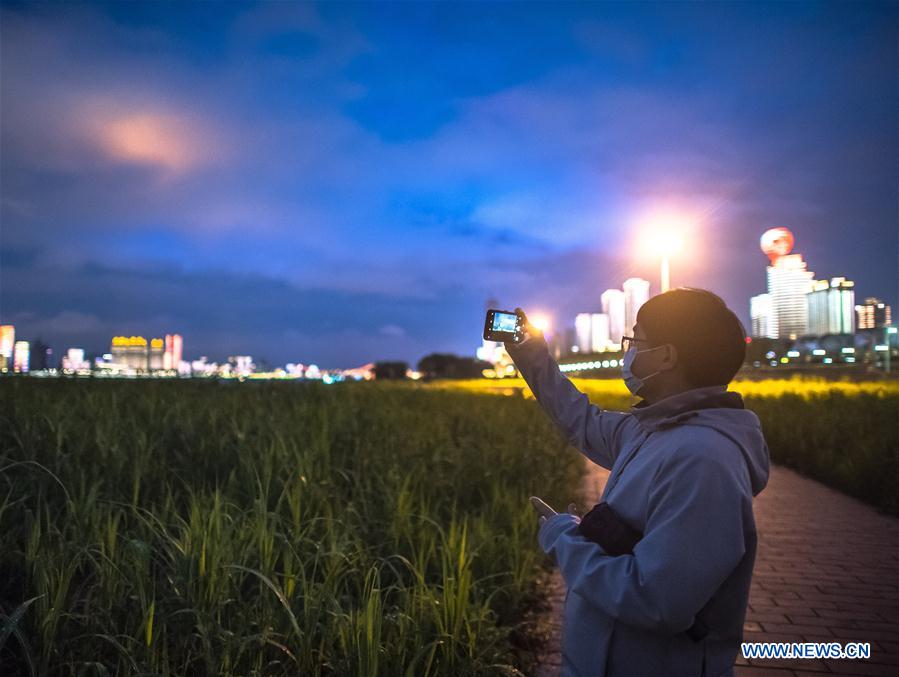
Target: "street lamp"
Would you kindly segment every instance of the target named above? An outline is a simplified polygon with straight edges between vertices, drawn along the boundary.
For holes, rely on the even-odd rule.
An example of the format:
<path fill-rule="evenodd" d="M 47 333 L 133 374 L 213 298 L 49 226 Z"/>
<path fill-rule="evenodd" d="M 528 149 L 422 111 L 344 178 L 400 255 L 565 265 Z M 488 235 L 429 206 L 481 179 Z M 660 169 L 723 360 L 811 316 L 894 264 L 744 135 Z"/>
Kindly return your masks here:
<path fill-rule="evenodd" d="M 639 216 L 640 234 L 637 253 L 641 258 L 648 255 L 660 257 L 660 287 L 662 294 L 671 288 L 670 269 L 670 259 L 684 248 L 684 236 L 693 232 L 694 227 L 700 219 L 697 215 L 671 208 L 659 208 Z"/>
<path fill-rule="evenodd" d="M 538 314 L 530 318 L 529 319 L 530 323 L 541 332 L 545 336 L 546 332 L 550 325 L 549 319 L 546 315 Z"/>
<path fill-rule="evenodd" d="M 659 232 L 653 239 L 654 244 L 656 251 L 661 258 L 661 270 L 660 274 L 661 282 L 661 292 L 664 293 L 670 289 L 670 257 L 682 249 L 683 243 L 682 239 L 678 233 L 670 230 L 665 230 Z"/>

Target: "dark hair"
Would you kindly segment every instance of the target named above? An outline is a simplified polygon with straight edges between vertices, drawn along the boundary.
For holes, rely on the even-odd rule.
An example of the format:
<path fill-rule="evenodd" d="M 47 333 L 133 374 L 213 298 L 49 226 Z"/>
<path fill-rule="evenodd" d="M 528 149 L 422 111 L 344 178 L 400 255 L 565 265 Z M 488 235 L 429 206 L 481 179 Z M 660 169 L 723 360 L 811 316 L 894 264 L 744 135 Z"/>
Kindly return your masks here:
<path fill-rule="evenodd" d="M 683 365 L 686 378 L 696 387 L 716 385 L 727 385 L 733 378 L 745 359 L 746 351 L 745 331 L 740 321 L 719 296 L 706 290 L 682 287 L 652 297 L 639 308 L 636 318 L 652 347 L 669 343 L 676 347 L 678 363 Z"/>

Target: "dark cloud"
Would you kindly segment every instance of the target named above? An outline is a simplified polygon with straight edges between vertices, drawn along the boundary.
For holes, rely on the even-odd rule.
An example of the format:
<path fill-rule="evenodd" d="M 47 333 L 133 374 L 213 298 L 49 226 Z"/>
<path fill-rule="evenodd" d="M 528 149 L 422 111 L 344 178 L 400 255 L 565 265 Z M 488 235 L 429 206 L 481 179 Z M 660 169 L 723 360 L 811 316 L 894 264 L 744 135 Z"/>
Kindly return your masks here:
<path fill-rule="evenodd" d="M 580 311 L 598 309 L 599 293 L 635 274 L 656 281 L 655 263 L 634 245 L 646 216 L 667 209 L 688 215 L 694 227 L 686 253 L 673 263 L 673 282 L 713 288 L 748 322 L 748 297 L 764 290 L 764 262 L 757 239 L 766 228 L 784 225 L 795 231 L 797 246 L 819 277 L 846 275 L 856 281 L 857 294 L 899 302 L 897 27 L 895 4 L 743 4 L 418 6 L 276 3 L 179 8 L 156 4 L 54 5 L 6 3 L 2 11 L 2 124 L 0 128 L 0 315 L 32 332 L 102 348 L 113 333 L 182 331 L 190 354 L 264 353 L 271 360 L 317 361 L 335 366 L 388 357 L 413 360 L 434 349 L 474 352 L 485 298 L 496 295 L 508 306 L 534 304 L 566 324 Z"/>

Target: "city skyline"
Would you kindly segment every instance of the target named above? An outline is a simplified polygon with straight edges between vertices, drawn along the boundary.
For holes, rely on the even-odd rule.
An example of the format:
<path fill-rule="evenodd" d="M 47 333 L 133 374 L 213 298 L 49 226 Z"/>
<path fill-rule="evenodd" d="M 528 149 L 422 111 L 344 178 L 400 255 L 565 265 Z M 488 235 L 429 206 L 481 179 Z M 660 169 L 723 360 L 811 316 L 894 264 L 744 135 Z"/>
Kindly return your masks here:
<path fill-rule="evenodd" d="M 765 289 L 765 261 L 756 244 L 763 230 L 787 226 L 809 266 L 822 281 L 842 276 L 855 283 L 856 302 L 875 296 L 894 308 L 899 304 L 895 96 L 896 6 L 761 5 L 541 5 L 514 6 L 234 4 L 169 8 L 145 4 L 48 5 L 5 3 L 2 8 L 2 227 L 0 231 L 0 321 L 28 340 L 40 337 L 61 355 L 69 345 L 106 353 L 112 336 L 183 334 L 191 356 L 253 355 L 275 364 L 301 361 L 339 369 L 390 358 L 415 363 L 428 352 L 470 354 L 480 338 L 485 298 L 571 323 L 579 312 L 600 313 L 600 293 L 635 276 L 659 289 L 658 260 L 636 249 L 644 226 L 668 211 L 689 224 L 684 251 L 671 259 L 672 286 L 702 286 L 719 294 L 750 329 L 749 299 Z"/>

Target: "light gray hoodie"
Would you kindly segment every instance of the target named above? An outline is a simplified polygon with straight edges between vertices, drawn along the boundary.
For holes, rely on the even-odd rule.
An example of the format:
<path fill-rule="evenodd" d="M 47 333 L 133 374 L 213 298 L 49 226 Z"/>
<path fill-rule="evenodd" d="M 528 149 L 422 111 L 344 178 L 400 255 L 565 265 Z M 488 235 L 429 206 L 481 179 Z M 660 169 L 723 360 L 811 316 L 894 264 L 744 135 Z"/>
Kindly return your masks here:
<path fill-rule="evenodd" d="M 757 415 L 743 408 L 740 396 L 719 386 L 691 389 L 648 406 L 641 402 L 626 413 L 605 410 L 593 404 L 561 372 L 542 337 L 532 337 L 508 351 L 541 407 L 569 441 L 592 461 L 612 471 L 602 497 L 630 526 L 644 533 L 631 555 L 610 556 L 598 545 L 579 534 L 577 517 L 562 512 L 546 521 L 538 535 L 539 545 L 557 561 L 567 587 L 562 633 L 563 677 L 665 676 L 714 677 L 731 674 L 742 635 L 757 541 L 751 499 L 767 485 L 770 458 Z M 696 643 L 686 633 L 699 615 L 710 632 Z"/>

